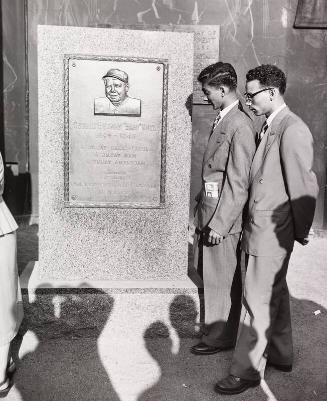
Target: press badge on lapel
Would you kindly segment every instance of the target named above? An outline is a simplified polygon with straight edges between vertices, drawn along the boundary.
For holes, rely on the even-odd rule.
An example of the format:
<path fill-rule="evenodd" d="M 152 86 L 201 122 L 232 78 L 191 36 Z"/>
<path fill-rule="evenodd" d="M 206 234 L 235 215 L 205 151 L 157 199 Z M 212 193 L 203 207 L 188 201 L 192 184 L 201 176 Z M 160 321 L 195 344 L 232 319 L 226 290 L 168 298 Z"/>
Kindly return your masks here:
<path fill-rule="evenodd" d="M 206 197 L 217 198 L 218 198 L 219 192 L 218 183 L 214 182 L 206 182 L 205 185 L 205 193 Z"/>

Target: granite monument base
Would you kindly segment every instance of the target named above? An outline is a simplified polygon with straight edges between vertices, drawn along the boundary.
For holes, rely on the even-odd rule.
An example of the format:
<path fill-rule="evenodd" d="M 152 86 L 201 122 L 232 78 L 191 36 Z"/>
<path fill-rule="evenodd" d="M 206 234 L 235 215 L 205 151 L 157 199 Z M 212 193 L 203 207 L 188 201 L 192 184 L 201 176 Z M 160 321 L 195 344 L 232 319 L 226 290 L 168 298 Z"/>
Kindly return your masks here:
<path fill-rule="evenodd" d="M 77 336 L 84 337 L 100 335 L 105 326 L 114 338 L 134 338 L 136 342 L 145 337 L 165 337 L 170 335 L 182 338 L 199 336 L 201 310 L 198 287 L 191 280 L 171 281 L 166 280 L 158 281 L 126 281 L 58 280 L 44 281 L 38 276 L 39 262 L 30 262 L 24 270 L 20 278 L 24 300 L 26 323 L 27 327 L 38 335 L 42 335 L 52 338 L 68 336 Z"/>

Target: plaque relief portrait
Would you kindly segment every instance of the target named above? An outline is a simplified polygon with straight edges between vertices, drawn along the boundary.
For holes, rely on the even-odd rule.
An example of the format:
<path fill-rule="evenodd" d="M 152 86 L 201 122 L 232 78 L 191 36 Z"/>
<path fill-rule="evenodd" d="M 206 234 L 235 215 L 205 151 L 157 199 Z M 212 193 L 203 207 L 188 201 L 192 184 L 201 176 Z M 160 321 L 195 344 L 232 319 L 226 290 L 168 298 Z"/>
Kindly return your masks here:
<path fill-rule="evenodd" d="M 136 98 L 131 97 L 128 95 L 129 87 L 129 77 L 127 73 L 117 68 L 110 68 L 102 78 L 104 83 L 105 97 L 99 97 L 94 100 L 94 115 L 118 115 L 141 116 L 141 100 Z"/>
<path fill-rule="evenodd" d="M 156 59 L 117 57 L 110 57 L 94 55 L 65 55 L 64 63 L 65 85 L 65 121 L 64 174 L 65 182 L 64 201 L 66 207 L 158 208 L 165 206 L 165 176 L 168 82 L 168 60 Z"/>

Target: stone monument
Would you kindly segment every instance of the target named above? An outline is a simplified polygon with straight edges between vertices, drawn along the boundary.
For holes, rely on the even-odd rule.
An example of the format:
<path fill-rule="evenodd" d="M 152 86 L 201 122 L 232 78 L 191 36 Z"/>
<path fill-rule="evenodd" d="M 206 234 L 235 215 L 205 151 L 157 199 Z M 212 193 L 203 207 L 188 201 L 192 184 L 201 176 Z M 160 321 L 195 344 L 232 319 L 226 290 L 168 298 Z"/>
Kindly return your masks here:
<path fill-rule="evenodd" d="M 192 35 L 185 34 L 102 29 L 63 28 L 39 26 L 39 131 L 40 211 L 39 278 L 48 281 L 65 280 L 150 281 L 165 280 L 172 281 L 185 280 L 187 271 L 187 225 L 188 219 L 191 131 L 191 122 L 184 104 L 192 89 Z M 99 97 L 111 102 L 104 94 L 103 77 L 110 69 L 128 77 L 128 98 L 140 98 L 142 113 L 134 115 L 96 113 L 94 103 Z M 127 84 L 118 77 L 117 83 Z"/>
<path fill-rule="evenodd" d="M 184 296 L 186 303 L 194 299 L 194 310 L 197 302 L 197 289 L 188 277 L 188 226 L 191 154 L 191 119 L 185 104 L 193 89 L 193 33 L 45 26 L 38 26 L 39 115 L 39 261 L 29 265 L 22 277 L 31 294 L 37 289 L 100 289 L 114 297 L 115 306 L 112 319 L 118 321 L 111 330 L 131 330 L 124 323 L 137 313 L 141 318 L 133 332 L 144 331 L 156 318 L 168 322 L 175 296 Z"/>

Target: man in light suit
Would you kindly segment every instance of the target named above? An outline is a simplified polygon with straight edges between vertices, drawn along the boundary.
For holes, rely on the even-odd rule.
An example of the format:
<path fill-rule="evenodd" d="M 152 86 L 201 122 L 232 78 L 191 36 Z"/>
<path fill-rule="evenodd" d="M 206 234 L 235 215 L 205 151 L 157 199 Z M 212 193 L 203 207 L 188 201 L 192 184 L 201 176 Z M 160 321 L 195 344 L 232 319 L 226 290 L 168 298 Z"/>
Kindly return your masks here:
<path fill-rule="evenodd" d="M 242 248 L 246 254 L 247 266 L 243 302 L 238 339 L 234 353 L 229 376 L 216 383 L 215 391 L 221 394 L 237 394 L 258 385 L 263 375 L 266 364 L 282 371 L 291 371 L 293 360 L 292 335 L 290 315 L 289 295 L 286 279 L 288 265 L 295 240 L 304 245 L 308 243 L 308 236 L 313 219 L 318 188 L 315 174 L 312 170 L 313 158 L 313 141 L 311 133 L 305 123 L 286 106 L 283 97 L 286 87 L 286 79 L 284 74 L 277 66 L 263 65 L 249 71 L 246 77 L 246 103 L 256 115 L 265 115 L 267 119 L 258 138 L 258 146 L 251 169 L 248 214 L 243 231 Z"/>
<path fill-rule="evenodd" d="M 205 315 L 206 331 L 202 337 L 201 342 L 191 347 L 191 352 L 198 355 L 206 355 L 215 353 L 235 346 L 241 308 L 241 295 L 242 291 L 241 274 L 239 259 L 239 243 L 242 226 L 242 211 L 248 197 L 249 175 L 250 168 L 255 149 L 255 134 L 251 119 L 244 111 L 236 95 L 237 77 L 235 70 L 229 63 L 218 62 L 206 68 L 200 73 L 198 80 L 202 85 L 202 89 L 208 100 L 218 113 L 216 117 L 203 159 L 202 174 L 202 189 L 198 197 L 198 203 L 195 218 L 196 231 L 194 241 L 194 255 L 195 267 L 203 271 L 203 279 L 205 302 Z"/>
<path fill-rule="evenodd" d="M 106 97 L 96 98 L 94 101 L 94 115 L 116 115 L 137 116 L 141 116 L 141 100 L 134 98 L 128 96 L 129 82 L 128 74 L 126 72 L 116 68 L 111 68 L 103 77 Z"/>

